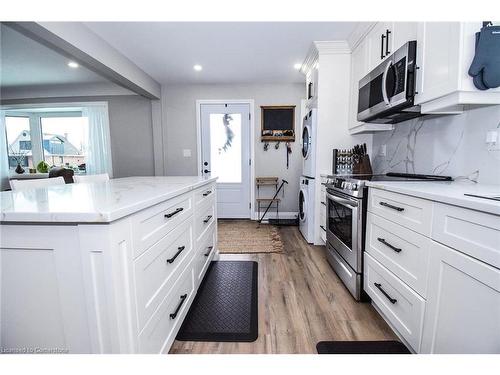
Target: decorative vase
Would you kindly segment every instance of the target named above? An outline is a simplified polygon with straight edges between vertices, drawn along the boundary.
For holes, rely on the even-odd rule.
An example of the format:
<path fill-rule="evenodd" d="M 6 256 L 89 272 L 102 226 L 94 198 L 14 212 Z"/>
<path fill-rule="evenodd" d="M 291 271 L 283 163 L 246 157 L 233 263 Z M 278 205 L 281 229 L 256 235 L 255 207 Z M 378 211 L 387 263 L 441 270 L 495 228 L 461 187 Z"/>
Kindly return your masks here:
<path fill-rule="evenodd" d="M 19 174 L 23 174 L 25 171 L 23 167 L 22 168 L 21 164 L 18 164 L 15 170 L 15 172 Z"/>

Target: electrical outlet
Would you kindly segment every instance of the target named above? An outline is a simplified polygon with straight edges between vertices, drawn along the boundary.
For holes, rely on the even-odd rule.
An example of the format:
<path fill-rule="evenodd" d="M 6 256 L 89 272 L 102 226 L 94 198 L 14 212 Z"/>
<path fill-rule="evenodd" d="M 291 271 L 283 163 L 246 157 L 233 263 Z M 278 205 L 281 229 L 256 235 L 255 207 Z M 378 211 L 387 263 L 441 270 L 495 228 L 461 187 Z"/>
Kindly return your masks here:
<path fill-rule="evenodd" d="M 379 148 L 379 156 L 381 156 L 385 157 L 387 154 L 387 145 L 385 144 L 383 145 Z"/>
<path fill-rule="evenodd" d="M 495 130 L 490 130 L 487 132 L 486 141 L 488 151 L 500 151 L 500 147 L 499 130 L 497 129 L 493 129 Z"/>

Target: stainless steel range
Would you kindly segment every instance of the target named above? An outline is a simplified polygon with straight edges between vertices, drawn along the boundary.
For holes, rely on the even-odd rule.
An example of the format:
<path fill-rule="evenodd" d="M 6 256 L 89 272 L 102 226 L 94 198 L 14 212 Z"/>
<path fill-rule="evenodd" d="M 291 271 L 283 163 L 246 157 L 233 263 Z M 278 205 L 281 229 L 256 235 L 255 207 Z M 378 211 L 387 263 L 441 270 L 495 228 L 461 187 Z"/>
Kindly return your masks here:
<path fill-rule="evenodd" d="M 368 192 L 365 181 L 448 181 L 452 178 L 445 176 L 437 176 L 391 173 L 381 175 L 341 175 L 329 176 L 326 184 L 327 198 L 326 206 L 327 228 L 327 259 L 334 270 L 357 301 L 361 300 L 363 296 L 362 284 L 363 264 L 363 256 L 365 240 L 366 215 Z"/>

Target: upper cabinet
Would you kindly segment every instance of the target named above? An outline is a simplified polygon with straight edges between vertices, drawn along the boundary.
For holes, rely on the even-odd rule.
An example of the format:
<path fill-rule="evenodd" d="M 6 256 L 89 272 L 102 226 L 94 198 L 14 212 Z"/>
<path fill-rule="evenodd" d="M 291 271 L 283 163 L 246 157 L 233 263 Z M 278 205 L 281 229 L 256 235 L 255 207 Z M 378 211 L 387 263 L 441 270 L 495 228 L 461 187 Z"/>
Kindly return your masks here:
<path fill-rule="evenodd" d="M 483 105 L 500 104 L 500 88 L 481 91 L 474 87 L 472 79 L 467 73 L 474 56 L 475 46 L 475 35 L 482 27 L 481 22 L 379 22 L 371 25 L 360 25 L 360 31 L 353 33 L 355 39 L 349 41 L 352 48 L 350 77 L 351 81 L 350 89 L 348 127 L 351 134 L 393 129 L 391 124 L 371 124 L 357 121 L 359 81 L 395 51 L 409 41 L 417 40 L 417 63 L 415 104 L 420 106 L 422 114 L 456 114 L 465 110 L 467 105 Z"/>
<path fill-rule="evenodd" d="M 417 43 L 417 64 L 420 68 L 420 72 L 417 76 L 416 88 L 417 94 L 415 99 L 416 104 L 420 104 L 422 113 L 436 114 L 459 113 L 463 111 L 466 105 L 477 105 L 500 104 L 500 88 L 491 89 L 483 91 L 477 89 L 474 85 L 472 79 L 467 72 L 474 57 L 475 49 L 475 33 L 481 29 L 481 22 L 423 22 L 418 24 Z"/>

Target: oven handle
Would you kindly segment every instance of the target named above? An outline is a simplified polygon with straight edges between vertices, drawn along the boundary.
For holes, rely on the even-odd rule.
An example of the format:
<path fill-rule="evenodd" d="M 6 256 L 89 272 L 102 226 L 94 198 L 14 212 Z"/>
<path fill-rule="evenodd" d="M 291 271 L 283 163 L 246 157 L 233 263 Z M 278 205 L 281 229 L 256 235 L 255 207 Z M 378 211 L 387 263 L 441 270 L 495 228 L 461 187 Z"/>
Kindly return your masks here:
<path fill-rule="evenodd" d="M 336 202 L 345 206 L 346 205 L 353 207 L 358 207 L 358 202 L 357 200 L 355 201 L 348 199 L 335 196 L 329 193 L 326 194 L 328 198 Z"/>
<path fill-rule="evenodd" d="M 389 61 L 386 66 L 382 77 L 382 91 L 383 99 L 387 106 L 391 104 L 387 94 L 386 81 L 388 72 L 392 64 L 392 61 Z"/>

